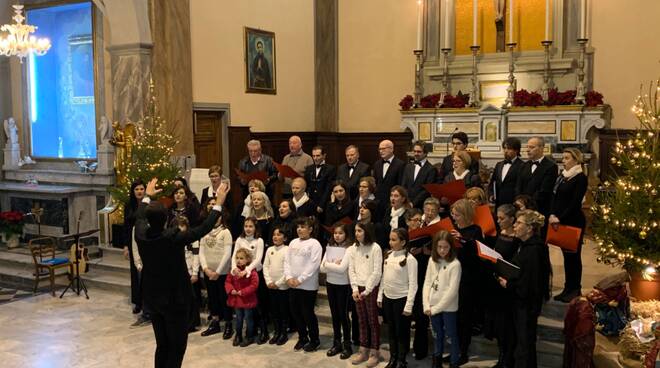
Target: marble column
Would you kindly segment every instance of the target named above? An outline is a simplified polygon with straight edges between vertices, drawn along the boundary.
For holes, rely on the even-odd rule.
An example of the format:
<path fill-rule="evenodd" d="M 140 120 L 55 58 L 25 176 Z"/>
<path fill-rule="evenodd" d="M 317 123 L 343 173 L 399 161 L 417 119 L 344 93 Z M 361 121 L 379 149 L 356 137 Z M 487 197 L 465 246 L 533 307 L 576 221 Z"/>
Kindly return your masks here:
<path fill-rule="evenodd" d="M 336 132 L 338 128 L 338 34 L 338 0 L 316 0 L 314 4 L 315 30 L 315 130 L 320 131 Z"/>
<path fill-rule="evenodd" d="M 152 45 L 145 43 L 133 43 L 131 44 L 115 45 L 108 47 L 111 58 L 112 88 L 112 100 L 113 120 L 121 122 L 131 121 L 136 122 L 144 116 L 149 90 L 149 81 L 151 73 L 151 57 Z"/>
<path fill-rule="evenodd" d="M 194 155 L 192 111 L 192 77 L 190 18 L 190 0 L 149 0 L 149 12 L 152 38 L 154 46 L 152 51 L 151 68 L 153 78 L 155 85 L 155 93 L 159 104 L 161 115 L 168 123 L 168 128 L 180 141 L 173 154 L 177 156 L 187 156 Z"/>

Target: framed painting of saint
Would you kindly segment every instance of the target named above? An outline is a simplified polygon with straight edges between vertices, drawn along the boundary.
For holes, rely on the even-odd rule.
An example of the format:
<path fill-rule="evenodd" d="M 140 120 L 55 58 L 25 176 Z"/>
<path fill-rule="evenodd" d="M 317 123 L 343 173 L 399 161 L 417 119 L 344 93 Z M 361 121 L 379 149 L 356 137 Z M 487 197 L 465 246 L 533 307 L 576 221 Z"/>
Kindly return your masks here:
<path fill-rule="evenodd" d="M 245 58 L 246 80 L 246 93 L 276 94 L 276 70 L 275 47 L 275 34 L 272 32 L 246 27 L 244 27 Z"/>

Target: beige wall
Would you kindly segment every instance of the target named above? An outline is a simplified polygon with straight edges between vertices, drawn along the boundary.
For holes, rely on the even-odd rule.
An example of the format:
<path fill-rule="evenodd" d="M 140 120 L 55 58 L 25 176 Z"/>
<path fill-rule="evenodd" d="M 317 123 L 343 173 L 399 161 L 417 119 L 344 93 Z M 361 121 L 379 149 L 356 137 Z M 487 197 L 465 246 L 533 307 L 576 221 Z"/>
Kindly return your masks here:
<path fill-rule="evenodd" d="M 414 57 L 412 50 L 415 44 L 417 5 L 415 1 L 389 0 L 339 0 L 338 30 L 339 34 L 338 69 L 339 109 L 339 130 L 343 132 L 382 131 L 398 131 L 400 118 L 398 103 L 405 94 L 412 94 L 414 85 Z"/>
<path fill-rule="evenodd" d="M 395 0 L 339 0 L 339 131 L 395 131 L 399 129 L 398 103 L 404 95 L 413 93 L 414 84 L 413 75 L 414 61 L 412 50 L 415 44 L 416 26 L 416 2 Z M 605 102 L 612 105 L 614 115 L 613 128 L 632 128 L 637 126 L 637 121 L 630 112 L 630 108 L 639 90 L 639 84 L 660 77 L 660 45 L 657 41 L 658 29 L 656 18 L 660 12 L 660 1 L 630 0 L 624 3 L 618 0 L 592 0 L 591 43 L 595 50 L 594 88 L 604 94 Z M 438 92 L 427 90 L 425 94 Z"/>
<path fill-rule="evenodd" d="M 644 83 L 647 89 L 649 81 L 660 77 L 660 44 L 658 40 L 659 31 L 657 18 L 660 13 L 660 1 L 638 0 L 628 0 L 624 2 L 617 0 L 598 0 L 591 10 L 592 17 L 592 45 L 595 49 L 594 89 L 604 94 L 606 102 L 613 106 L 613 128 L 634 128 L 638 126 L 637 120 L 629 110 L 639 92 L 640 83 Z"/>
<path fill-rule="evenodd" d="M 313 0 L 191 0 L 192 74 L 194 102 L 217 103 L 229 103 L 231 107 L 231 125 L 251 125 L 254 131 L 314 131 L 314 49 Z M 245 76 L 243 30 L 244 26 L 275 32 L 277 79 L 277 95 L 245 94 Z"/>

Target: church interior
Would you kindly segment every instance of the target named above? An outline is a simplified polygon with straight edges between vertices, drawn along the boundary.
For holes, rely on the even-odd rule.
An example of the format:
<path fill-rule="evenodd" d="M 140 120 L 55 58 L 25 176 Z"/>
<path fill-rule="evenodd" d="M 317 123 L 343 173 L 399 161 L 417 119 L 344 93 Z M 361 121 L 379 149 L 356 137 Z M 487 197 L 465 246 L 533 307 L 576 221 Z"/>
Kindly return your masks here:
<path fill-rule="evenodd" d="M 538 157 L 556 163 L 550 188 L 530 190 L 528 198 L 545 190 L 556 197 L 569 169 L 565 155 L 578 157 L 587 183 L 576 210 L 586 222 L 578 226 L 581 283 L 569 299 L 566 249 L 542 239 L 550 264 L 551 294 L 567 297 L 544 301 L 534 323 L 534 363 L 515 360 L 515 367 L 655 367 L 660 365 L 660 255 L 659 240 L 660 184 L 660 47 L 657 22 L 660 2 L 645 0 L 123 0 L 0 0 L 0 120 L 4 122 L 0 179 L 0 319 L 0 350 L 4 367 L 145 367 L 154 365 L 155 325 L 141 320 L 131 273 L 139 244 L 126 226 L 136 178 L 149 195 L 149 180 L 157 176 L 167 197 L 157 201 L 176 209 L 181 179 L 187 196 L 199 197 L 207 216 L 213 212 L 204 199 L 220 195 L 211 173 L 231 187 L 221 209 L 248 220 L 243 206 L 255 205 L 247 181 L 262 180 L 275 224 L 282 201 L 298 208 L 295 177 L 310 177 L 306 192 L 319 206 L 314 214 L 330 232 L 317 237 L 325 252 L 336 224 L 314 196 L 321 165 L 348 166 L 347 179 L 354 177 L 349 152 L 356 151 L 360 162 L 373 166 L 363 176 L 376 176 L 377 164 L 383 170 L 382 142 L 389 142 L 392 155 L 411 167 L 412 188 L 426 193 L 418 206 L 404 180 L 392 183 L 406 187 L 421 215 L 435 195 L 415 181 L 426 163 L 440 173 L 447 158 L 450 172 L 457 167 L 456 138 L 466 136 L 463 146 L 473 163 L 495 236 L 500 232 L 498 165 Z M 295 332 L 289 334 L 288 342 L 235 347 L 220 334 L 204 336 L 213 323 L 209 291 L 198 283 L 201 323 L 188 336 L 182 367 L 284 367 L 290 365 L 328 367 L 362 366 L 363 344 L 353 345 L 349 360 L 329 355 L 337 340 L 331 288 L 322 269 L 314 298 L 321 344 L 297 352 Z M 381 312 L 380 349 L 371 348 L 366 367 L 443 367 L 435 352 L 435 317 L 424 316 L 426 327 L 414 316 L 403 353 L 392 353 L 392 331 Z M 475 316 L 462 367 L 507 367 L 501 340 L 485 332 L 484 322 Z M 295 150 L 311 156 L 308 167 L 280 167 Z M 544 214 L 540 201 L 538 211 L 546 217 L 540 233 L 560 233 L 550 208 Z M 356 184 L 354 193 L 356 224 L 361 221 L 363 200 Z M 274 173 L 249 172 L 267 156 Z M 387 188 L 382 210 L 390 217 L 396 212 Z M 374 234 L 385 250 L 391 222 L 387 216 L 385 234 Z M 422 354 L 414 341 L 422 328 L 427 333 Z M 195 281 L 209 278 L 197 262 Z M 517 157 L 506 156 L 513 140 L 517 142 Z M 233 237 L 246 237 L 242 222 Z M 455 216 L 453 203 L 442 218 Z M 458 366 L 452 355 L 444 364 Z M 441 208 L 448 196 L 437 196 Z M 422 293 L 424 277 L 415 287 Z M 439 177 L 431 185 L 448 183 Z"/>

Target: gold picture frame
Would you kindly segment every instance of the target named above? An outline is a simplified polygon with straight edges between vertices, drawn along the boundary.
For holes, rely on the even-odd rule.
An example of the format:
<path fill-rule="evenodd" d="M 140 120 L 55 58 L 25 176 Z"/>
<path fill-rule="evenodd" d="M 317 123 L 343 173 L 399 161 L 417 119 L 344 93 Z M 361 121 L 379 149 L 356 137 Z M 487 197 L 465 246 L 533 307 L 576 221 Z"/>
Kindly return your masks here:
<path fill-rule="evenodd" d="M 430 141 L 432 136 L 431 133 L 432 122 L 419 122 L 418 125 L 418 139 L 424 141 Z"/>
<path fill-rule="evenodd" d="M 560 125 L 560 137 L 562 141 L 577 141 L 577 120 L 561 120 Z"/>
<path fill-rule="evenodd" d="M 263 30 L 244 27 L 245 70 L 246 93 L 276 94 L 276 64 L 275 41 L 275 33 Z"/>
<path fill-rule="evenodd" d="M 503 105 L 506 99 L 507 95 L 507 89 L 509 85 L 509 82 L 505 80 L 496 80 L 492 81 L 480 81 L 480 100 L 483 102 L 488 103 L 495 106 L 499 106 Z"/>

